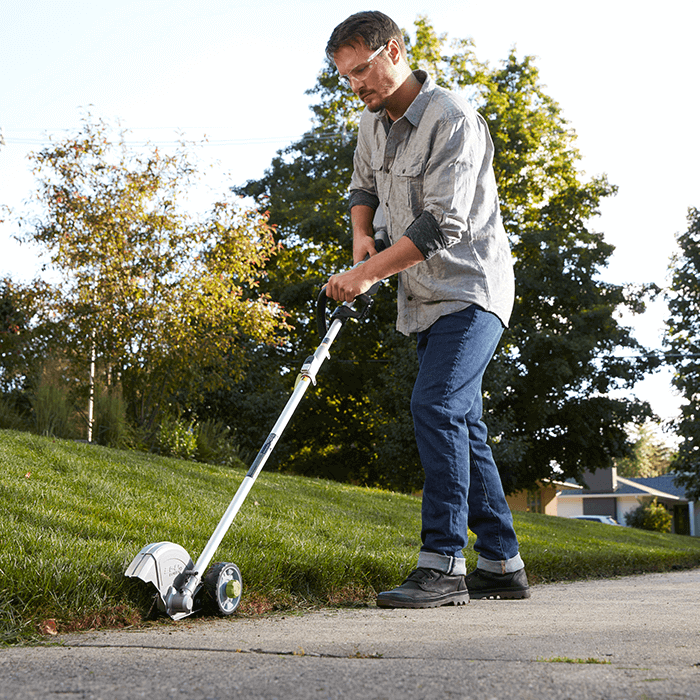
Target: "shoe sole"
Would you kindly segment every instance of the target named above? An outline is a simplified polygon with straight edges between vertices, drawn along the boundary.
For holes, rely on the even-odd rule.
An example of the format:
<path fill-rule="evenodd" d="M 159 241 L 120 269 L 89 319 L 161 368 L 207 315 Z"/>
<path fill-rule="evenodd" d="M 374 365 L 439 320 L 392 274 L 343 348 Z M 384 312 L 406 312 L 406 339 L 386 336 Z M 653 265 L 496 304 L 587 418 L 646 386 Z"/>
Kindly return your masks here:
<path fill-rule="evenodd" d="M 506 599 L 512 600 L 517 599 L 525 599 L 530 598 L 530 589 L 510 590 L 499 590 L 494 590 L 476 591 L 470 592 L 470 599 L 489 599 L 491 600 Z"/>
<path fill-rule="evenodd" d="M 430 608 L 450 605 L 459 606 L 469 604 L 470 596 L 466 593 L 458 596 L 454 596 L 447 598 L 442 598 L 430 600 L 420 600 L 420 601 L 405 599 L 377 599 L 377 607 L 386 608 L 410 608 L 417 609 Z"/>

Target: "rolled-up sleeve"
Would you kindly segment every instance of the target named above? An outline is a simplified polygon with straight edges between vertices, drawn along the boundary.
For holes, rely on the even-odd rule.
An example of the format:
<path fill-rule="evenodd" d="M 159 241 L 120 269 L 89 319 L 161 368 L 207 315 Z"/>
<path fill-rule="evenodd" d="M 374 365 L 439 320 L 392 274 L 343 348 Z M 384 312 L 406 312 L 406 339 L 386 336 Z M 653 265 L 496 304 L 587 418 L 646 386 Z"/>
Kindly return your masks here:
<path fill-rule="evenodd" d="M 440 250 L 447 247 L 447 240 L 434 216 L 429 211 L 425 211 L 417 217 L 408 228 L 404 235 L 410 239 L 423 255 L 426 260 L 429 259 Z"/>
<path fill-rule="evenodd" d="M 357 189 L 352 191 L 351 190 L 349 201 L 349 209 L 357 205 L 365 205 L 370 207 L 375 210 L 379 207 L 379 199 L 376 194 L 374 194 L 365 190 Z"/>

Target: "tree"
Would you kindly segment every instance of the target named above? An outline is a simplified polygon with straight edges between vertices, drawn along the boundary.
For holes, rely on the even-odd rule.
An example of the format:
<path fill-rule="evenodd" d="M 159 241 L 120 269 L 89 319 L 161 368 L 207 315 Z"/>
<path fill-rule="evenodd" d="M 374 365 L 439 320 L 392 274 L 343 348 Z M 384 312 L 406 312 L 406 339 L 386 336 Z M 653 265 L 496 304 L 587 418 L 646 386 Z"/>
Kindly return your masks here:
<path fill-rule="evenodd" d="M 641 313 L 647 288 L 636 290 L 603 282 L 599 277 L 614 249 L 590 225 L 602 199 L 616 192 L 603 176 L 585 182 L 576 166 L 580 157 L 575 145 L 575 134 L 563 118 L 558 104 L 543 91 L 531 57 L 519 61 L 513 52 L 499 68 L 484 75 L 474 71 L 474 80 L 479 96 L 479 109 L 490 125 L 496 148 L 495 166 L 504 218 L 515 260 L 516 300 L 510 328 L 488 374 L 487 407 L 492 416 L 507 418 L 502 428 L 496 419 L 495 450 L 508 489 L 523 488 L 537 478 L 552 477 L 557 466 L 565 476 L 578 477 L 583 470 L 609 467 L 615 457 L 625 456 L 628 446 L 624 425 L 641 421 L 651 413 L 649 406 L 635 400 L 614 400 L 607 395 L 615 388 L 630 388 L 653 365 L 628 329 L 619 325 L 615 315 L 622 306 Z M 620 348 L 640 358 L 620 357 Z"/>
<path fill-rule="evenodd" d="M 255 198 L 261 209 L 268 209 L 281 250 L 268 267 L 261 289 L 284 306 L 294 330 L 282 345 L 270 351 L 260 348 L 250 376 L 231 391 L 242 400 L 233 416 L 227 395 L 208 396 L 206 405 L 214 414 L 235 424 L 238 436 L 247 436 L 246 448 L 259 447 L 273 422 L 272 414 L 282 409 L 303 359 L 320 343 L 315 323 L 315 303 L 321 286 L 330 275 L 352 265 L 351 240 L 347 211 L 347 190 L 352 170 L 352 158 L 360 106 L 340 87 L 336 71 L 328 63 L 310 93 L 320 96 L 321 102 L 314 106 L 315 124 L 311 132 L 278 154 L 261 180 L 248 182 L 237 192 Z M 395 372 L 386 349 L 387 338 L 395 338 L 395 303 L 390 282 L 379 289 L 370 322 L 360 324 L 350 323 L 336 344 L 313 392 L 308 392 L 294 419 L 293 427 L 277 447 L 271 462 L 298 473 L 401 488 L 420 488 L 418 455 L 411 455 L 410 485 L 387 475 L 387 463 L 379 459 L 377 447 L 387 442 L 373 427 L 384 402 L 374 402 L 368 391 L 381 385 L 385 373 Z M 268 414 L 261 419 L 261 395 L 265 396 Z"/>
<path fill-rule="evenodd" d="M 688 213 L 688 230 L 677 236 L 677 241 L 680 251 L 672 259 L 670 267 L 671 273 L 671 282 L 667 297 L 669 316 L 667 321 L 665 343 L 668 348 L 667 360 L 675 369 L 673 383 L 685 400 L 681 408 L 681 414 L 675 425 L 675 430 L 681 441 L 677 455 L 671 466 L 678 472 L 677 483 L 685 487 L 688 497 L 697 500 L 700 496 L 700 210 L 691 207 Z"/>
<path fill-rule="evenodd" d="M 512 323 L 485 379 L 485 408 L 498 461 L 508 490 L 524 488 L 547 476 L 579 476 L 584 470 L 607 467 L 630 451 L 625 425 L 643 421 L 652 411 L 644 402 L 609 398 L 612 389 L 631 387 L 654 363 L 615 316 L 622 306 L 641 313 L 652 286 L 636 289 L 605 283 L 599 278 L 614 248 L 589 226 L 602 200 L 616 192 L 603 176 L 586 181 L 579 170 L 575 136 L 556 102 L 544 92 L 532 57 L 518 58 L 514 52 L 496 69 L 477 61 L 469 41 L 458 40 L 448 46 L 445 34 L 438 37 L 426 17 L 417 18 L 415 40 L 405 37 L 413 66 L 427 68 L 440 85 L 463 92 L 488 121 L 497 150 L 494 165 L 499 184 L 504 222 L 511 240 L 515 262 L 517 296 Z M 311 305 L 317 285 L 349 261 L 350 242 L 346 194 L 351 172 L 353 144 L 343 137 L 356 131 L 358 107 L 339 84 L 334 66 L 326 64 L 312 93 L 320 100 L 313 108 L 315 129 L 275 158 L 264 177 L 240 189 L 270 211 L 285 250 L 270 269 L 270 296 L 280 293 L 296 322 L 292 345 L 308 347 L 313 328 Z M 324 385 L 314 396 L 315 406 L 308 409 L 304 442 L 292 445 L 289 462 L 298 470 L 315 459 L 319 471 L 339 454 L 343 465 L 362 464 L 349 475 L 355 480 L 409 490 L 420 486 L 422 475 L 413 441 L 408 404 L 415 367 L 412 341 L 398 337 L 393 330 L 394 304 L 389 283 L 377 303 L 377 317 L 357 331 L 336 354 L 347 353 L 345 362 L 354 363 L 353 375 L 334 365 L 338 378 L 323 377 Z M 335 141 L 329 140 L 328 131 L 335 130 Z"/>
<path fill-rule="evenodd" d="M 628 457 L 616 461 L 617 472 L 619 476 L 630 478 L 645 478 L 659 476 L 669 473 L 673 456 L 672 451 L 655 432 L 650 425 L 646 424 L 633 428 L 631 435 L 634 441 L 631 453 Z"/>
<path fill-rule="evenodd" d="M 239 198 L 222 196 L 204 217 L 188 212 L 186 194 L 198 173 L 186 144 L 170 155 L 149 147 L 137 152 L 126 145 L 124 131 L 117 133 L 105 122 L 86 115 L 80 132 L 30 155 L 38 182 L 37 200 L 42 212 L 38 217 L 20 219 L 24 238 L 45 247 L 59 279 L 53 288 L 52 311 L 57 321 L 53 340 L 72 361 L 77 386 L 85 390 L 89 358 L 95 351 L 105 384 L 120 386 L 133 420 L 149 429 L 169 403 L 187 406 L 205 389 L 220 385 L 222 369 L 242 377 L 246 360 L 241 337 L 259 344 L 271 342 L 285 325 L 281 307 L 256 291 L 265 265 L 277 248 L 266 214 L 244 208 Z"/>
<path fill-rule="evenodd" d="M 26 376 L 26 368 L 29 363 L 26 355 L 30 330 L 30 324 L 34 314 L 33 302 L 29 290 L 13 282 L 9 277 L 0 281 L 0 391 L 6 393 L 22 384 Z"/>
<path fill-rule="evenodd" d="M 43 358 L 47 354 L 46 340 L 47 330 L 53 325 L 44 312 L 44 307 L 49 294 L 49 285 L 40 279 L 28 284 L 17 282 L 8 277 L 0 280 L 0 392 L 6 394 L 22 392 L 35 381 Z"/>

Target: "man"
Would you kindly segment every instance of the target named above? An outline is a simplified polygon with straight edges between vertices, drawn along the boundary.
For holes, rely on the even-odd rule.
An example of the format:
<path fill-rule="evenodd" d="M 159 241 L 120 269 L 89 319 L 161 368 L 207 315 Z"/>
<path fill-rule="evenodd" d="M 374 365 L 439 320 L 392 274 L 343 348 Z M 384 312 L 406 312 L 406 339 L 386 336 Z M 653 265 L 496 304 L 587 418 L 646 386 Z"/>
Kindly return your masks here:
<path fill-rule="evenodd" d="M 512 310 L 514 288 L 511 252 L 501 221 L 492 166 L 493 146 L 485 121 L 459 95 L 436 86 L 426 72 L 410 70 L 401 31 L 389 17 L 378 12 L 360 12 L 348 18 L 334 30 L 325 50 L 343 79 L 367 106 L 361 119 L 350 190 L 354 261 L 369 260 L 329 280 L 326 295 L 338 301 L 350 301 L 380 280 L 399 273 L 397 329 L 407 335 L 416 332 L 419 369 L 411 401 L 417 444 L 425 474 L 422 507 L 422 544 L 416 568 L 398 588 L 378 594 L 377 604 L 382 607 L 428 607 L 469 602 L 469 598 L 528 598 L 530 593 L 510 513 L 482 420 L 482 379 Z M 392 246 L 377 254 L 373 240 L 373 217 L 381 204 Z M 476 534 L 477 569 L 468 575 L 462 550 L 467 544 L 467 526 Z"/>

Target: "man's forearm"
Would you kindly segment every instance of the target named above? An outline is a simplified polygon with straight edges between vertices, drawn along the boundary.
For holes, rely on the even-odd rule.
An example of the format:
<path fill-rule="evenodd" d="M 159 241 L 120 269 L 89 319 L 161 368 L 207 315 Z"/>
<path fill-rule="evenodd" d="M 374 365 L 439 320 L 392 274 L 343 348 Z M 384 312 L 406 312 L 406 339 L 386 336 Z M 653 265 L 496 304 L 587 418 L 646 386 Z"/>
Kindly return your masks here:
<path fill-rule="evenodd" d="M 331 277 L 326 288 L 326 295 L 338 301 L 351 301 L 359 295 L 367 291 L 376 282 L 409 268 L 425 259 L 422 253 L 408 237 L 403 236 L 393 245 L 380 253 L 371 256 L 369 260 L 343 273 Z"/>
<path fill-rule="evenodd" d="M 424 256 L 415 244 L 406 236 L 402 236 L 397 242 L 384 251 L 372 257 L 363 264 L 363 275 L 372 280 L 371 284 L 391 276 L 409 268 L 425 260 Z"/>
<path fill-rule="evenodd" d="M 362 261 L 367 254 L 372 254 L 374 246 L 373 233 L 374 235 L 373 222 L 375 211 L 370 206 L 362 205 L 354 205 L 350 211 L 353 234 L 353 259 L 355 263 Z"/>
<path fill-rule="evenodd" d="M 359 230 L 368 235 L 372 235 L 373 227 L 373 221 L 376 211 L 367 205 L 356 205 L 351 208 L 350 212 L 352 227 L 354 232 Z"/>

